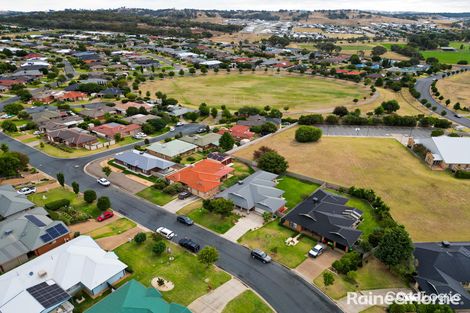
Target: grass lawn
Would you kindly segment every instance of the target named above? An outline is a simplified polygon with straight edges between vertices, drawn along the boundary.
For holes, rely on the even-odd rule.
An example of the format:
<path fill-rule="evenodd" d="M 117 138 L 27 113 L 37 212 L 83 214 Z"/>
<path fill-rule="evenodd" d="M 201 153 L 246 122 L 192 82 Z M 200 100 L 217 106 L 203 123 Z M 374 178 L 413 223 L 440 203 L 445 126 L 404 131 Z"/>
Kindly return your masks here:
<path fill-rule="evenodd" d="M 323 273 L 316 278 L 313 283 L 329 296 L 336 300 L 343 298 L 346 294 L 348 292 L 363 290 L 383 289 L 390 288 L 406 288 L 406 284 L 398 277 L 394 275 L 388 270 L 386 266 L 373 257 L 362 267 L 357 270 L 357 277 L 355 283 L 348 281 L 344 275 L 339 275 L 334 273 L 335 280 L 333 285 L 325 287 L 323 283 Z"/>
<path fill-rule="evenodd" d="M 195 221 L 194 222 L 207 228 L 215 232 L 222 234 L 226 232 L 235 225 L 238 220 L 241 217 L 233 213 L 230 216 L 224 217 L 218 214 L 210 212 L 205 209 L 201 207 L 199 207 L 186 214 Z"/>
<path fill-rule="evenodd" d="M 271 308 L 251 290 L 247 290 L 229 302 L 221 313 L 270 313 L 274 311 Z"/>
<path fill-rule="evenodd" d="M 434 57 L 438 59 L 442 63 L 455 64 L 459 61 L 464 60 L 468 61 L 470 64 L 470 44 L 461 42 L 454 41 L 449 44 L 452 48 L 453 47 L 457 49 L 455 52 L 451 51 L 443 51 L 439 49 L 433 50 L 420 51 L 425 59 L 430 57 Z M 463 49 L 460 49 L 461 45 L 463 45 Z"/>
<path fill-rule="evenodd" d="M 244 72 L 243 74 L 235 73 L 222 73 L 191 77 L 181 77 L 156 81 L 149 81 L 142 84 L 141 89 L 144 94 L 148 91 L 153 95 L 157 89 L 177 99 L 181 103 L 188 106 L 197 107 L 200 103 L 205 102 L 209 105 L 225 105 L 230 109 L 234 110 L 246 105 L 253 105 L 263 107 L 267 105 L 281 110 L 285 106 L 289 106 L 291 110 L 335 108 L 335 106 L 350 103 L 355 98 L 361 98 L 368 94 L 364 86 L 337 80 L 331 80 L 304 75 L 300 76 L 295 74 L 285 75 Z"/>
<path fill-rule="evenodd" d="M 96 239 L 118 235 L 126 231 L 135 227 L 136 227 L 136 223 L 128 219 L 124 218 L 121 218 L 117 220 L 104 226 L 94 230 L 87 235 L 91 236 L 93 239 L 97 240 Z"/>
<path fill-rule="evenodd" d="M 181 164 L 192 164 L 205 158 L 205 157 L 202 153 L 196 152 L 198 153 L 194 153 L 188 156 L 183 158 L 181 162 Z M 192 158 L 192 160 L 188 160 L 188 158 Z"/>
<path fill-rule="evenodd" d="M 172 196 L 165 193 L 160 190 L 156 189 L 152 187 L 149 187 L 136 194 L 139 196 L 157 205 L 162 206 L 175 199 L 175 196 Z"/>
<path fill-rule="evenodd" d="M 284 176 L 279 178 L 279 182 L 276 187 L 285 191 L 283 196 L 286 201 L 286 206 L 290 209 L 294 208 L 298 204 L 315 191 L 319 186 L 318 184 L 300 180 L 293 177 L 288 176 Z"/>
<path fill-rule="evenodd" d="M 252 158 L 253 151 L 264 145 L 273 147 L 288 160 L 290 166 L 289 171 L 324 180 L 347 187 L 353 185 L 360 187 L 372 188 L 391 208 L 391 214 L 399 223 L 404 224 L 414 241 L 466 241 L 470 235 L 470 210 L 468 210 L 468 190 L 470 190 L 470 181 L 456 179 L 445 171 L 433 171 L 395 139 L 335 137 L 323 137 L 318 143 L 298 143 L 293 139 L 296 127 L 275 135 L 267 141 L 263 141 L 236 152 L 236 156 L 248 159 Z"/>
<path fill-rule="evenodd" d="M 234 161 L 232 166 L 234 170 L 231 176 L 223 182 L 222 186 L 226 188 L 227 188 L 234 185 L 235 184 L 240 180 L 244 179 L 255 172 L 251 167 L 243 163 L 236 161 Z"/>
<path fill-rule="evenodd" d="M 155 242 L 149 237 L 143 244 L 139 245 L 134 242 L 127 243 L 117 248 L 115 252 L 123 262 L 127 264 L 133 271 L 133 278 L 141 282 L 146 286 L 150 286 L 151 280 L 157 276 L 161 277 L 174 283 L 175 287 L 172 291 L 162 292 L 164 298 L 169 301 L 178 303 L 186 306 L 204 294 L 230 280 L 230 275 L 220 270 L 213 266 L 208 267 L 198 262 L 196 256 L 184 250 L 178 246 L 167 242 L 167 246 L 171 244 L 171 256 L 174 261 L 169 260 L 170 255 L 166 252 L 161 256 L 157 256 L 152 253 L 152 247 Z"/>
<path fill-rule="evenodd" d="M 385 307 L 375 306 L 373 306 L 369 308 L 360 312 L 361 313 L 386 313 L 387 311 Z"/>
<path fill-rule="evenodd" d="M 241 244 L 245 245 L 253 249 L 258 248 L 264 251 L 268 254 L 275 260 L 285 265 L 290 268 L 295 268 L 307 258 L 307 253 L 316 243 L 316 241 L 303 235 L 298 244 L 294 246 L 288 246 L 285 244 L 285 240 L 296 235 L 296 232 L 278 224 L 278 220 L 275 220 L 254 231 L 250 231 L 243 236 L 238 240 Z"/>
<path fill-rule="evenodd" d="M 444 100 L 440 101 L 445 106 L 445 100 L 450 99 L 452 103 L 447 107 L 453 110 L 453 106 L 456 102 L 460 102 L 461 106 L 464 107 L 468 106 L 468 102 L 470 101 L 470 72 L 464 72 L 444 79 L 440 79 L 437 83 L 436 86 L 441 94 L 444 98 Z M 464 111 L 459 111 L 459 113 L 469 113 Z"/>

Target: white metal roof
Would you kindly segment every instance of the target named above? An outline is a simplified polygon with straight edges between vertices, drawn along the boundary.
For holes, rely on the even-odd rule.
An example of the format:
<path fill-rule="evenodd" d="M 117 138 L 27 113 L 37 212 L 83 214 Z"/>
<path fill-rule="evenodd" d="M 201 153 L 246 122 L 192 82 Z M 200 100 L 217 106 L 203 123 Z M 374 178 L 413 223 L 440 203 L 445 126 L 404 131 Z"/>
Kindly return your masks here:
<path fill-rule="evenodd" d="M 441 136 L 437 137 L 431 137 L 440 155 L 446 164 L 470 164 L 470 137 L 454 137 Z"/>

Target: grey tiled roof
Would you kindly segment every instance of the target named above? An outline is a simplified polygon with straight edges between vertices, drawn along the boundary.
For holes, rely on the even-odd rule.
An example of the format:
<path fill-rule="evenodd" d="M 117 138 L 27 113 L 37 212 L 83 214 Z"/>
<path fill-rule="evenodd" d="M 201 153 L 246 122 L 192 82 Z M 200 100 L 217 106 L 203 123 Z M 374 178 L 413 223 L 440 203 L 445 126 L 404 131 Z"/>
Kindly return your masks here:
<path fill-rule="evenodd" d="M 130 165 L 141 169 L 146 171 L 154 169 L 164 170 L 176 164 L 174 163 L 154 156 L 140 151 L 134 150 L 131 150 L 115 154 L 115 159 Z"/>
<path fill-rule="evenodd" d="M 19 195 L 13 187 L 9 185 L 2 185 L 0 188 L 0 216 L 5 217 L 5 218 L 9 216 L 33 207 L 34 207 L 34 203 L 30 202 L 24 195 Z"/>

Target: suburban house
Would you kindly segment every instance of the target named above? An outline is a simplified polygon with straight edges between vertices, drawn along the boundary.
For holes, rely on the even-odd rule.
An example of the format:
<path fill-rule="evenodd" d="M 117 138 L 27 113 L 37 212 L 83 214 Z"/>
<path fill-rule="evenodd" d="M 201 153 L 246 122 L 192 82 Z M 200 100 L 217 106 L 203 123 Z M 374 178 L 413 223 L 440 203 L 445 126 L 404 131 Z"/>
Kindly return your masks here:
<path fill-rule="evenodd" d="M 98 106 L 94 108 L 86 109 L 83 110 L 79 112 L 79 115 L 93 119 L 104 120 L 106 114 L 115 114 L 116 110 L 112 107 L 110 107 L 105 105 L 103 106 Z"/>
<path fill-rule="evenodd" d="M 225 165 L 230 165 L 233 161 L 230 155 L 215 151 L 217 152 L 212 152 L 207 155 L 208 160 L 209 159 L 212 159 L 220 162 Z"/>
<path fill-rule="evenodd" d="M 117 113 L 125 115 L 127 111 L 127 109 L 133 107 L 139 109 L 141 108 L 139 107 L 144 107 L 146 111 L 149 111 L 154 107 L 146 103 L 128 102 L 125 103 L 117 103 L 114 107 Z"/>
<path fill-rule="evenodd" d="M 29 210 L 35 207 L 35 204 L 28 200 L 26 196 L 18 194 L 16 190 L 10 185 L 0 185 L 0 220 L 7 218 L 21 212 Z"/>
<path fill-rule="evenodd" d="M 414 149 L 416 145 L 423 145 L 427 150 L 425 157 L 425 162 L 433 169 L 449 169 L 453 171 L 461 170 L 470 171 L 470 137 L 458 137 L 438 136 L 440 137 L 422 138 L 416 138 L 410 137 L 408 141 L 408 147 Z"/>
<path fill-rule="evenodd" d="M 265 171 L 259 171 L 242 180 L 241 180 L 236 184 L 226 189 L 217 195 L 216 198 L 223 198 L 232 201 L 237 208 L 249 211 L 253 210 L 258 213 L 262 214 L 266 212 L 273 214 L 284 211 L 286 202 L 283 198 L 284 191 L 274 187 L 277 185 L 276 178 L 279 176 Z"/>
<path fill-rule="evenodd" d="M 37 313 L 50 312 L 56 309 L 60 312 L 69 313 L 73 312 L 73 306 L 68 300 L 80 291 L 84 291 L 93 297 L 99 295 L 126 275 L 126 264 L 120 261 L 114 252 L 109 252 L 102 250 L 90 236 L 80 236 L 27 262 L 11 271 L 0 276 L 0 313 L 16 313 L 20 312 Z"/>
<path fill-rule="evenodd" d="M 87 313 L 126 313 L 130 312 L 161 313 L 165 312 L 170 313 L 192 313 L 189 309 L 181 305 L 173 303 L 167 303 L 163 298 L 159 291 L 151 287 L 146 287 L 139 282 L 133 279 L 126 283 L 115 291 L 93 306 L 84 312 Z"/>
<path fill-rule="evenodd" d="M 269 122 L 275 124 L 278 128 L 281 124 L 281 119 L 279 118 L 271 118 L 260 115 L 249 115 L 245 120 L 241 120 L 237 121 L 237 125 L 242 125 L 250 127 L 257 126 L 261 126 L 266 123 Z"/>
<path fill-rule="evenodd" d="M 41 123 L 38 127 L 40 130 L 46 132 L 61 129 L 73 127 L 77 126 L 79 124 L 84 122 L 83 118 L 77 115 L 68 115 L 66 116 L 52 119 Z"/>
<path fill-rule="evenodd" d="M 67 91 L 55 97 L 55 99 L 63 101 L 77 101 L 86 99 L 88 96 L 87 94 L 82 92 L 76 91 Z"/>
<path fill-rule="evenodd" d="M 59 118 L 59 117 L 63 116 L 61 112 L 57 110 L 44 110 L 38 112 L 30 113 L 32 121 L 38 124 L 48 121 L 55 118 Z"/>
<path fill-rule="evenodd" d="M 46 137 L 49 142 L 64 144 L 70 147 L 77 148 L 82 148 L 86 146 L 95 144 L 98 141 L 96 137 L 89 134 L 86 131 L 73 129 L 60 129 L 52 131 L 46 133 Z"/>
<path fill-rule="evenodd" d="M 124 166 L 130 170 L 136 172 L 146 175 L 162 176 L 167 175 L 173 170 L 174 163 L 170 161 L 163 159 L 157 157 L 147 153 L 141 151 L 135 150 L 130 150 L 122 152 L 115 154 L 115 162 Z"/>
<path fill-rule="evenodd" d="M 141 131 L 141 126 L 136 124 L 132 124 L 126 125 L 120 124 L 113 122 L 101 125 L 91 128 L 90 130 L 100 137 L 107 138 L 114 138 L 115 135 L 119 133 L 122 138 L 129 136 L 132 136 L 136 134 Z"/>
<path fill-rule="evenodd" d="M 246 139 L 250 140 L 254 137 L 255 133 L 251 132 L 249 126 L 241 125 L 235 125 L 229 129 L 222 128 L 218 133 L 218 134 L 222 135 L 226 132 L 229 132 L 234 138 L 235 139 L 239 141 L 240 140 Z"/>
<path fill-rule="evenodd" d="M 451 243 L 444 241 L 440 243 L 426 242 L 428 243 L 415 243 L 414 255 L 416 262 L 416 271 L 417 275 L 414 278 L 419 289 L 429 295 L 433 294 L 435 295 L 452 293 L 461 295 L 460 305 L 449 305 L 454 309 L 458 311 L 463 309 L 466 313 L 470 308 L 470 295 L 468 291 L 470 279 L 470 242 L 465 242 Z"/>
<path fill-rule="evenodd" d="M 61 245 L 70 240 L 69 230 L 63 222 L 51 220 L 48 216 L 48 212 L 42 208 L 38 207 L 10 217 L 0 222 L 0 273 L 6 272 L 28 261 L 29 258 L 41 255 L 56 247 Z"/>
<path fill-rule="evenodd" d="M 123 119 L 125 121 L 132 124 L 142 125 L 148 121 L 149 120 L 153 119 L 157 119 L 158 117 L 154 115 L 150 114 L 145 115 L 143 114 L 135 114 L 137 115 L 130 116 Z"/>
<path fill-rule="evenodd" d="M 122 94 L 122 92 L 120 88 L 114 87 L 109 87 L 111 88 L 107 88 L 97 94 L 98 97 L 112 98 L 116 97 L 120 97 Z"/>
<path fill-rule="evenodd" d="M 234 169 L 219 162 L 211 159 L 205 159 L 188 166 L 166 177 L 171 182 L 179 182 L 186 186 L 191 193 L 205 199 L 207 199 L 215 195 L 219 190 L 222 181 L 225 180 Z"/>
<path fill-rule="evenodd" d="M 169 142 L 162 143 L 158 142 L 152 144 L 147 148 L 147 152 L 153 155 L 167 160 L 171 160 L 175 157 L 180 156 L 182 157 L 191 154 L 199 148 L 195 145 L 190 143 L 176 139 Z"/>
<path fill-rule="evenodd" d="M 221 135 L 216 133 L 209 133 L 205 135 L 200 135 L 196 134 L 192 135 L 187 135 L 180 138 L 179 140 L 187 142 L 193 144 L 197 146 L 202 150 L 213 148 L 217 148 L 219 145 L 219 141 L 221 137 Z"/>
<path fill-rule="evenodd" d="M 296 231 L 304 233 L 313 237 L 318 237 L 322 242 L 330 244 L 334 248 L 338 248 L 347 251 L 354 245 L 359 238 L 362 232 L 356 229 L 362 218 L 362 211 L 356 209 L 345 205 L 348 200 L 347 198 L 331 194 L 323 190 L 319 189 L 293 209 L 282 219 L 284 225 Z"/>

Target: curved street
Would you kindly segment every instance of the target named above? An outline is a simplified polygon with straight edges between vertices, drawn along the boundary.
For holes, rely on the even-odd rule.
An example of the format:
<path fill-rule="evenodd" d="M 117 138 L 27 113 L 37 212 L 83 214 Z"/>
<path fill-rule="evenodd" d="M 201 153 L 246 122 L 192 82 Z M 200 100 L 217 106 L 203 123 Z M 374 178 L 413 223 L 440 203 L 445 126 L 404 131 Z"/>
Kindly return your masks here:
<path fill-rule="evenodd" d="M 175 215 L 168 212 L 160 207 L 143 200 L 114 187 L 103 187 L 96 183 L 96 179 L 83 172 L 84 167 L 92 160 L 129 149 L 127 146 L 86 157 L 74 159 L 59 159 L 48 156 L 39 151 L 0 133 L 0 141 L 8 144 L 11 150 L 27 154 L 30 158 L 30 163 L 35 167 L 54 177 L 58 172 L 62 172 L 68 185 L 75 181 L 79 183 L 81 190 L 92 189 L 96 190 L 99 196 L 107 196 L 112 200 L 113 208 L 133 220 L 150 229 L 155 229 L 162 225 L 171 229 L 181 237 L 187 236 L 204 245 L 213 245 L 220 251 L 220 258 L 217 265 L 238 278 L 261 295 L 278 313 L 301 313 L 310 312 L 327 313 L 342 312 L 331 300 L 311 284 L 302 279 L 290 270 L 276 263 L 265 265 L 251 258 L 248 249 L 223 238 L 209 231 L 197 226 L 188 227 L 176 222 Z M 186 133 L 192 133 L 201 126 L 192 124 L 177 130 Z M 170 132 L 152 139 L 151 141 L 156 141 L 175 136 L 175 132 Z"/>
<path fill-rule="evenodd" d="M 415 85 L 415 89 L 421 94 L 421 99 L 426 99 L 432 106 L 436 106 L 438 109 L 435 111 L 439 113 L 445 110 L 446 114 L 444 117 L 458 124 L 468 127 L 470 127 L 470 119 L 463 117 L 457 117 L 455 112 L 443 105 L 442 105 L 433 98 L 431 92 L 431 85 L 435 79 L 444 79 L 442 72 L 433 76 L 428 77 L 420 79 L 418 79 Z"/>

